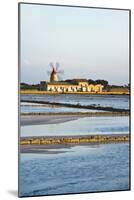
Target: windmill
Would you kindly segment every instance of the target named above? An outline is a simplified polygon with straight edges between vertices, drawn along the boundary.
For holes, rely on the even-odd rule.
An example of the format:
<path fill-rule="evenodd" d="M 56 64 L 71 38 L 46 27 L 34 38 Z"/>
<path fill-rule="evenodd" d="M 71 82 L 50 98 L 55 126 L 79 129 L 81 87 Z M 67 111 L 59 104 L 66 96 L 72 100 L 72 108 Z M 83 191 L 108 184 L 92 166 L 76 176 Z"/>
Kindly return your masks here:
<path fill-rule="evenodd" d="M 49 64 L 52 69 L 52 71 L 48 71 L 48 73 L 50 76 L 50 82 L 53 82 L 61 80 L 60 79 L 60 78 L 59 74 L 63 74 L 65 72 L 63 70 L 59 70 L 59 66 L 60 66 L 58 62 L 56 62 L 55 66 L 52 62 Z"/>

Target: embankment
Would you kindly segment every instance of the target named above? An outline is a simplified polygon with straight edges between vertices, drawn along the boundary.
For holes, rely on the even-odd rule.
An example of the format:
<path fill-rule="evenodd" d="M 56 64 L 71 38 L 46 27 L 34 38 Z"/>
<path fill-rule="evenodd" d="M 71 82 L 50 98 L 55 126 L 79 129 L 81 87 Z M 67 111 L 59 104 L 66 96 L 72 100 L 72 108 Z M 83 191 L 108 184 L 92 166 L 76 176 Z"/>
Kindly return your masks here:
<path fill-rule="evenodd" d="M 114 117 L 125 116 L 129 116 L 129 112 L 91 112 L 87 113 L 22 113 L 20 117 L 20 122 L 21 126 L 32 125 L 50 124 L 56 124 L 65 122 L 80 119 L 78 118 L 91 117 L 108 117 L 112 116 Z"/>
<path fill-rule="evenodd" d="M 20 94 L 47 94 L 51 95 L 56 94 L 83 94 L 81 95 L 88 94 L 93 94 L 108 95 L 129 95 L 129 92 L 125 91 L 118 91 L 114 92 L 110 91 L 112 92 L 105 91 L 96 93 L 97 92 L 63 92 L 65 93 L 61 92 L 47 91 L 33 90 L 20 90 Z"/>
<path fill-rule="evenodd" d="M 106 134 L 108 135 L 95 135 L 77 136 L 63 136 L 39 137 L 22 137 L 20 140 L 20 145 L 44 145 L 57 144 L 61 145 L 60 144 L 64 145 L 69 144 L 93 144 L 110 143 L 115 143 L 124 142 L 128 142 L 130 138 L 129 134 L 123 134 L 113 135 L 115 134 L 110 135 Z"/>
<path fill-rule="evenodd" d="M 74 108 L 90 109 L 95 110 L 100 110 L 114 112 L 129 112 L 129 110 L 127 109 L 118 108 L 108 107 L 101 106 L 91 105 L 85 105 L 77 104 L 63 103 L 51 102 L 47 101 L 43 101 L 29 100 L 21 100 L 21 102 L 33 103 L 42 104 L 48 105 L 59 106 Z"/>
<path fill-rule="evenodd" d="M 49 116 L 47 115 L 52 116 L 75 116 L 82 117 L 80 116 L 90 117 L 105 116 L 129 116 L 130 113 L 127 111 L 123 112 L 60 112 L 62 113 L 58 112 L 53 113 L 51 112 L 35 112 L 25 113 L 21 113 L 21 116 Z"/>

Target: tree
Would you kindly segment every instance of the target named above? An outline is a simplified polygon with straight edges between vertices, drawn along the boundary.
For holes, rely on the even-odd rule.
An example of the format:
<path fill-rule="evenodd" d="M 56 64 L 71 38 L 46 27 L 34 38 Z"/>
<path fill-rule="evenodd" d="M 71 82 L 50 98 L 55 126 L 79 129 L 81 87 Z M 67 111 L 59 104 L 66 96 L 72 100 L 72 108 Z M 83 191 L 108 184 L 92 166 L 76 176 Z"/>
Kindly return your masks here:
<path fill-rule="evenodd" d="M 108 85 L 108 81 L 106 80 L 97 80 L 96 79 L 95 84 L 102 84 L 104 87 L 105 89 Z"/>
<path fill-rule="evenodd" d="M 88 79 L 88 84 L 95 84 L 95 81 L 91 79 Z"/>
<path fill-rule="evenodd" d="M 127 87 L 130 89 L 130 83 L 128 83 Z"/>

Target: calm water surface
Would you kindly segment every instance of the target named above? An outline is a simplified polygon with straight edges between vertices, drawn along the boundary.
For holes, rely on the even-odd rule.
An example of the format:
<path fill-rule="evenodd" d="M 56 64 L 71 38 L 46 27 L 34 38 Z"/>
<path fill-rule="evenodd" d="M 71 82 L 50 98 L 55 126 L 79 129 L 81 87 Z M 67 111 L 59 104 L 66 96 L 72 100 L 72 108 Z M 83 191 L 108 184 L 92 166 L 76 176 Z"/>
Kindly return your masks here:
<path fill-rule="evenodd" d="M 100 134 L 117 134 L 121 133 L 122 135 L 123 133 L 125 134 L 129 132 L 129 117 L 125 116 L 119 117 L 121 116 L 116 116 L 114 117 L 89 117 L 81 118 L 67 122 L 55 124 L 36 125 L 28 126 L 21 126 L 21 136 L 55 136 L 60 135 L 58 136 L 67 135 L 81 135 Z"/>
<path fill-rule="evenodd" d="M 67 150 L 68 151 L 64 153 L 54 154 L 20 154 L 20 196 L 29 196 L 57 194 L 71 193 L 90 192 L 104 191 L 125 190 L 129 189 L 129 143 L 121 143 L 119 144 L 113 144 L 82 146 L 77 146 Z"/>
<path fill-rule="evenodd" d="M 35 95 L 29 94 L 27 95 L 25 94 L 21 95 L 21 99 L 24 100 L 28 100 L 45 101 L 53 102 L 66 103 L 76 104 L 87 105 L 93 105 L 93 104 L 97 106 L 99 105 L 101 106 L 110 107 L 108 106 L 115 108 L 123 108 L 128 109 L 129 107 L 129 95 L 90 95 L 78 95 L 72 94 L 74 95 L 69 94 L 55 95 Z"/>
<path fill-rule="evenodd" d="M 71 108 L 58 106 L 48 105 L 50 106 L 46 105 L 41 105 L 29 103 L 21 103 L 21 113 L 62 113 L 67 112 L 65 113 L 72 112 L 83 112 L 81 113 L 86 112 L 105 112 L 100 110 L 83 109 L 75 108 Z"/>
<path fill-rule="evenodd" d="M 77 146 L 70 148 L 62 149 L 63 153 L 53 154 L 20 154 L 20 196 L 29 196 L 59 194 L 70 193 L 91 192 L 104 191 L 125 190 L 129 190 L 129 143 L 121 143 L 117 144 L 105 144 L 82 146 Z M 105 117 L 87 117 L 62 123 L 27 126 L 21 126 L 21 136 L 40 136 L 73 135 L 107 134 L 124 134 L 129 132 L 129 117 L 125 116 L 121 117 L 117 116 L 113 117 Z M 105 95 L 21 95 L 21 99 L 30 100 L 37 100 L 55 102 L 71 103 L 85 105 L 92 105 L 90 104 L 105 106 L 111 106 L 115 108 L 129 108 L 129 96 L 125 95 L 111 95 L 113 96 Z M 24 104 L 21 108 L 21 112 L 78 112 L 79 109 L 71 109 L 65 108 L 51 107 L 39 105 L 28 105 Z M 80 109 L 80 113 L 85 111 L 85 109 Z"/>

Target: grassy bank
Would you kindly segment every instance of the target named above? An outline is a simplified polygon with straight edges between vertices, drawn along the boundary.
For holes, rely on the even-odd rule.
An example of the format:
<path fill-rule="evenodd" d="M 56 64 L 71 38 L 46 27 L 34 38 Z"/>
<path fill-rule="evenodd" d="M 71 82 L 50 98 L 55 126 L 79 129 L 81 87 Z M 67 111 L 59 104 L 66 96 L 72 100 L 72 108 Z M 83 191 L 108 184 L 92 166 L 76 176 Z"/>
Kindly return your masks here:
<path fill-rule="evenodd" d="M 99 110 L 113 112 L 126 112 L 130 111 L 128 109 L 118 108 L 108 107 L 102 106 L 98 105 L 100 106 L 92 105 L 83 105 L 79 104 L 63 103 L 52 102 L 46 101 L 41 101 L 37 100 L 39 101 L 33 100 L 21 100 L 21 102 L 30 103 L 42 104 L 47 105 L 59 106 L 63 107 L 76 108 L 88 109 L 93 110 Z"/>
<path fill-rule="evenodd" d="M 98 92 L 100 93 L 92 92 L 63 92 L 65 93 L 60 92 L 46 91 L 32 90 L 22 90 L 21 89 L 20 94 L 43 94 L 41 95 L 46 94 L 52 95 L 55 94 L 93 94 L 108 95 L 127 95 L 130 93 L 125 91 L 113 92 Z"/>
<path fill-rule="evenodd" d="M 88 116 L 86 117 L 106 116 L 129 116 L 130 114 L 131 113 L 127 111 L 125 112 L 65 112 L 59 113 L 61 112 L 56 113 L 58 112 L 52 113 L 54 112 L 50 113 L 51 112 L 45 113 L 47 112 L 42 113 L 38 112 L 39 113 L 34 112 L 30 113 L 21 113 L 22 116 L 58 116 L 56 115 L 60 116 L 58 115 L 62 116 L 66 115 L 68 116 L 72 115 L 70 116 L 86 116 L 84 117 Z"/>
<path fill-rule="evenodd" d="M 62 144 L 91 144 L 96 143 L 94 144 L 107 143 L 111 143 L 128 142 L 129 140 L 129 134 L 120 134 L 118 135 L 99 135 L 81 136 L 68 136 L 44 137 L 29 137 L 21 138 L 20 141 L 20 145 L 39 145 Z"/>

